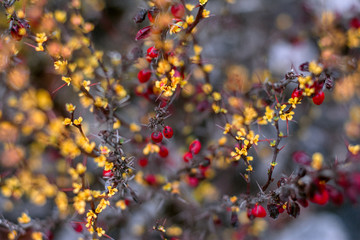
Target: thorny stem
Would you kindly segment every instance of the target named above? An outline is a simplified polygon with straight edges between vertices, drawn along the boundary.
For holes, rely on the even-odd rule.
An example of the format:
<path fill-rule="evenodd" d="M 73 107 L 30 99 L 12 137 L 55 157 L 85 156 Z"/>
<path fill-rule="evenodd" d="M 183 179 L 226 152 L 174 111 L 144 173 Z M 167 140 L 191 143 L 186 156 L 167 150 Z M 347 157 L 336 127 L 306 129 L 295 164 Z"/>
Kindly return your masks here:
<path fill-rule="evenodd" d="M 279 151 L 279 149 L 278 147 L 280 143 L 281 139 L 280 133 L 278 120 L 275 120 L 274 123 L 277 133 L 276 143 L 275 143 L 271 165 L 268 171 L 268 177 L 267 182 L 263 185 L 262 190 L 265 191 L 273 181 L 272 175 L 275 167 L 275 165 Z"/>

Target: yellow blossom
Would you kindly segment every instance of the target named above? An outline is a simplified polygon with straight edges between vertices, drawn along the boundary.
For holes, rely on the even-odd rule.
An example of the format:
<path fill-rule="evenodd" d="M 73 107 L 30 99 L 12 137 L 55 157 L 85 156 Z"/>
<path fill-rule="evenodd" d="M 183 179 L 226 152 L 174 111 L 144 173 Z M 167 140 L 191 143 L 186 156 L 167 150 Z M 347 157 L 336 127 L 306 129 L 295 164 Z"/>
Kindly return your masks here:
<path fill-rule="evenodd" d="M 10 231 L 8 234 L 8 238 L 9 240 L 13 240 L 16 239 L 17 235 L 17 232 L 14 230 Z"/>
<path fill-rule="evenodd" d="M 103 155 L 106 155 L 110 153 L 110 149 L 106 146 L 100 146 L 99 149 L 100 149 L 100 153 Z"/>
<path fill-rule="evenodd" d="M 99 226 L 96 230 L 99 237 L 100 237 L 105 234 L 105 231 L 100 227 Z"/>
<path fill-rule="evenodd" d="M 68 64 L 67 60 L 58 60 L 54 62 L 54 65 L 55 71 L 56 69 L 59 74 L 63 74 L 66 73 L 67 69 L 67 64 Z"/>
<path fill-rule="evenodd" d="M 19 216 L 18 219 L 17 219 L 20 224 L 26 224 L 30 222 L 31 220 L 31 219 L 27 214 L 23 212 L 20 218 Z"/>
<path fill-rule="evenodd" d="M 309 71 L 315 75 L 319 75 L 323 70 L 321 66 L 318 65 L 315 61 L 311 61 L 309 64 Z"/>
<path fill-rule="evenodd" d="M 251 166 L 250 163 L 247 167 L 246 171 L 248 172 L 252 172 L 253 170 L 252 164 Z"/>
<path fill-rule="evenodd" d="M 208 18 L 210 15 L 210 11 L 206 9 L 204 9 L 202 13 L 202 17 L 204 18 Z"/>
<path fill-rule="evenodd" d="M 116 202 L 115 206 L 120 208 L 121 210 L 125 210 L 126 208 L 126 204 L 124 200 L 120 200 Z"/>
<path fill-rule="evenodd" d="M 98 167 L 104 167 L 106 162 L 106 157 L 103 155 L 101 155 L 95 158 L 94 157 L 94 161 L 98 164 Z"/>
<path fill-rule="evenodd" d="M 143 154 L 146 155 L 148 155 L 149 153 L 153 153 L 157 152 L 155 153 L 159 152 L 160 148 L 159 146 L 151 143 L 148 143 L 143 150 Z"/>
<path fill-rule="evenodd" d="M 67 15 L 66 11 L 56 10 L 54 14 L 54 16 L 57 22 L 58 21 L 60 23 L 64 23 L 66 20 L 66 15 Z"/>
<path fill-rule="evenodd" d="M 351 152 L 353 155 L 357 155 L 359 153 L 360 149 L 360 145 L 348 145 L 348 149 L 350 153 Z"/>
<path fill-rule="evenodd" d="M 135 132 L 139 132 L 141 130 L 141 126 L 140 126 L 135 123 L 130 123 L 129 129 L 131 130 L 129 131 Z"/>
<path fill-rule="evenodd" d="M 66 126 L 71 124 L 72 122 L 70 118 L 65 118 L 63 122 L 64 126 L 65 124 Z"/>
<path fill-rule="evenodd" d="M 110 186 L 107 187 L 108 191 L 108 194 L 106 194 L 110 197 L 114 195 L 116 195 L 114 194 L 119 191 L 118 190 L 117 188 L 113 188 Z"/>
<path fill-rule="evenodd" d="M 84 173 L 85 173 L 86 169 L 86 168 L 82 163 L 78 163 L 76 167 L 76 172 L 80 175 Z"/>
<path fill-rule="evenodd" d="M 62 76 L 62 80 L 66 83 L 67 83 L 68 87 L 70 84 L 72 79 L 70 78 L 72 77 L 68 77 Z"/>
<path fill-rule="evenodd" d="M 192 11 L 195 7 L 195 5 L 191 4 L 185 4 L 185 7 L 190 11 Z"/>
<path fill-rule="evenodd" d="M 106 162 L 105 165 L 104 171 L 105 169 L 105 171 L 112 170 L 114 166 L 115 165 L 111 162 Z"/>
<path fill-rule="evenodd" d="M 77 126 L 81 125 L 81 124 L 83 120 L 82 116 L 81 118 L 80 116 L 79 118 L 74 120 L 74 125 L 78 125 Z"/>
<path fill-rule="evenodd" d="M 42 234 L 41 232 L 33 232 L 31 235 L 31 239 L 34 240 L 42 240 L 43 239 Z"/>
<path fill-rule="evenodd" d="M 323 162 L 323 155 L 320 153 L 314 153 L 312 156 L 312 160 L 311 165 L 314 169 L 318 170 L 322 168 Z"/>
<path fill-rule="evenodd" d="M 48 38 L 47 37 L 45 33 L 43 32 L 41 33 L 37 33 L 35 39 L 37 43 L 42 43 L 46 42 Z"/>
<path fill-rule="evenodd" d="M 66 103 L 66 110 L 70 113 L 74 112 L 76 108 L 76 106 L 74 106 L 74 105 L 70 103 Z"/>
<path fill-rule="evenodd" d="M 208 1 L 209 0 L 199 0 L 199 4 L 202 5 L 206 4 Z"/>

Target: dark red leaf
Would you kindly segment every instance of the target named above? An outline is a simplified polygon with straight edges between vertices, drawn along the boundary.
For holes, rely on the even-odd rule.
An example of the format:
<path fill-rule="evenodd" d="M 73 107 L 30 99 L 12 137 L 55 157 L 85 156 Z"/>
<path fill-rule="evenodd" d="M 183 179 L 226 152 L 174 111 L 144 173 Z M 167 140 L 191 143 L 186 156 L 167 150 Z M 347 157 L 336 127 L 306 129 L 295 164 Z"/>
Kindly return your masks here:
<path fill-rule="evenodd" d="M 145 27 L 139 30 L 136 35 L 135 39 L 136 41 L 139 40 L 144 39 L 150 36 L 151 30 L 151 26 L 146 26 L 148 27 Z"/>

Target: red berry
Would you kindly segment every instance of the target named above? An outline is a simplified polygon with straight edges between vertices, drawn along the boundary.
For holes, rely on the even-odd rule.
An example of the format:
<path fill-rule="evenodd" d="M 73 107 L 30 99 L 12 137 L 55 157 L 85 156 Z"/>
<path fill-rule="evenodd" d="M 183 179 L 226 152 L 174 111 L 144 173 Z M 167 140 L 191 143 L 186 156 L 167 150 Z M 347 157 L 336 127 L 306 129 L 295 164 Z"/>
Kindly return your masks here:
<path fill-rule="evenodd" d="M 161 146 L 159 152 L 158 151 L 159 156 L 164 158 L 168 156 L 169 152 L 167 148 L 165 146 Z"/>
<path fill-rule="evenodd" d="M 279 213 L 283 213 L 285 210 L 283 206 L 284 205 L 279 205 L 278 208 Z"/>
<path fill-rule="evenodd" d="M 298 199 L 297 202 L 302 206 L 305 208 L 308 207 L 309 204 L 307 200 L 305 199 Z"/>
<path fill-rule="evenodd" d="M 129 206 L 130 204 L 131 203 L 129 199 L 124 199 L 124 202 L 126 206 Z"/>
<path fill-rule="evenodd" d="M 162 141 L 163 137 L 162 133 L 160 132 L 153 132 L 151 135 L 151 137 L 152 141 L 156 143 L 160 143 Z"/>
<path fill-rule="evenodd" d="M 151 175 L 147 175 L 145 179 L 146 182 L 150 185 L 155 185 L 156 183 L 156 177 L 154 175 L 150 174 Z"/>
<path fill-rule="evenodd" d="M 81 233 L 83 231 L 83 227 L 82 224 L 78 223 L 74 223 L 76 222 L 72 223 L 71 224 L 72 227 L 76 232 Z"/>
<path fill-rule="evenodd" d="M 154 46 L 147 49 L 147 56 L 151 58 L 155 58 L 158 57 L 159 52 L 158 49 L 157 50 Z"/>
<path fill-rule="evenodd" d="M 354 17 L 354 19 L 353 17 L 350 21 L 350 27 L 352 28 L 356 28 L 356 29 L 360 28 L 360 19 Z"/>
<path fill-rule="evenodd" d="M 183 156 L 183 160 L 186 162 L 190 162 L 188 161 L 192 160 L 193 156 L 191 152 L 186 152 Z"/>
<path fill-rule="evenodd" d="M 323 91 L 319 91 L 312 99 L 314 103 L 314 104 L 319 105 L 321 105 L 323 103 L 325 96 Z"/>
<path fill-rule="evenodd" d="M 146 158 L 141 158 L 138 163 L 140 163 L 138 164 L 142 167 L 146 167 L 148 163 L 148 159 Z"/>
<path fill-rule="evenodd" d="M 301 89 L 295 88 L 292 93 L 291 96 L 293 98 L 298 97 L 296 98 L 301 98 L 303 93 L 303 91 Z"/>
<path fill-rule="evenodd" d="M 113 176 L 113 172 L 110 170 L 103 170 L 103 178 L 109 178 Z"/>
<path fill-rule="evenodd" d="M 200 152 L 201 148 L 201 144 L 199 140 L 194 140 L 189 146 L 189 151 L 193 153 L 194 154 L 198 154 Z"/>
<path fill-rule="evenodd" d="M 171 8 L 171 11 L 172 15 L 176 18 L 181 18 L 183 17 L 185 13 L 185 9 L 183 5 L 184 4 L 175 4 L 177 5 L 173 5 Z"/>
<path fill-rule="evenodd" d="M 193 176 L 188 176 L 187 180 L 188 178 L 188 183 L 191 187 L 195 187 L 198 186 L 199 182 L 198 178 L 197 178 Z"/>
<path fill-rule="evenodd" d="M 328 201 L 329 200 L 329 196 L 328 191 L 324 188 L 319 189 L 317 192 L 315 192 L 314 196 L 310 198 L 310 201 L 317 204 L 321 205 L 325 205 Z"/>
<path fill-rule="evenodd" d="M 147 15 L 150 22 L 153 23 L 155 19 L 154 13 L 153 15 L 150 11 L 149 11 Z"/>
<path fill-rule="evenodd" d="M 329 188 L 328 187 L 329 196 L 333 203 L 338 206 L 342 205 L 343 201 L 344 203 L 344 198 L 342 193 L 338 190 L 333 187 Z"/>
<path fill-rule="evenodd" d="M 151 73 L 152 74 L 150 70 L 148 69 L 144 69 L 140 71 L 139 71 L 138 75 L 138 79 L 140 83 L 144 83 L 148 81 L 151 77 Z"/>
<path fill-rule="evenodd" d="M 252 215 L 256 217 L 263 218 L 267 215 L 265 208 L 260 205 L 256 204 L 252 210 Z"/>
<path fill-rule="evenodd" d="M 173 129 L 169 126 L 165 126 L 163 130 L 163 134 L 165 138 L 171 138 L 173 135 Z"/>

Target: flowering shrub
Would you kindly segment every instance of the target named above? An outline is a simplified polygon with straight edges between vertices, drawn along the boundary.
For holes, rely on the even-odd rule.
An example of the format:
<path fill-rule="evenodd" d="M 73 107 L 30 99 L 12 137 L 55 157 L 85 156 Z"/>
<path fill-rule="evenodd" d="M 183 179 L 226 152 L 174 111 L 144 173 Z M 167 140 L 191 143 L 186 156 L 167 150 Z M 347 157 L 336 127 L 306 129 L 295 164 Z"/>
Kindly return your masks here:
<path fill-rule="evenodd" d="M 345 200 L 356 204 L 360 189 L 359 161 L 360 157 L 360 107 L 358 99 L 360 92 L 360 19 L 323 12 L 319 16 L 307 9 L 312 28 L 305 28 L 317 44 L 320 57 L 305 62 L 298 66 L 290 66 L 282 78 L 266 69 L 252 70 L 240 65 L 222 65 L 208 59 L 200 34 L 207 31 L 206 23 L 222 16 L 222 11 L 209 11 L 213 1 L 148 0 L 146 6 L 133 14 L 134 30 L 129 30 L 132 40 L 125 49 L 115 46 L 109 51 L 107 44 L 95 44 L 96 30 L 109 27 L 106 33 L 110 40 L 129 37 L 124 29 L 119 32 L 108 23 L 106 1 L 84 1 L 74 0 L 62 2 L 39 0 L 25 1 L 3 0 L 3 32 L 0 44 L 1 98 L 0 108 L 1 192 L 2 216 L 0 220 L 1 239 L 42 239 L 65 238 L 70 231 L 79 239 L 202 239 L 214 237 L 221 239 L 243 239 L 261 236 L 272 219 L 287 215 L 295 218 L 310 205 L 343 204 Z M 322 146 L 311 136 L 308 140 L 312 148 L 306 148 L 301 133 L 319 128 L 326 136 L 326 146 Z M 290 16 L 282 15 L 278 23 L 280 29 L 285 29 Z M 330 122 L 340 113 L 347 121 L 343 124 Z M 228 0 L 221 3 L 226 11 L 236 2 Z M 333 139 L 333 135 L 342 137 L 340 141 Z M 343 154 L 331 152 L 335 148 Z M 253 77 L 249 77 L 249 70 L 253 71 Z"/>

